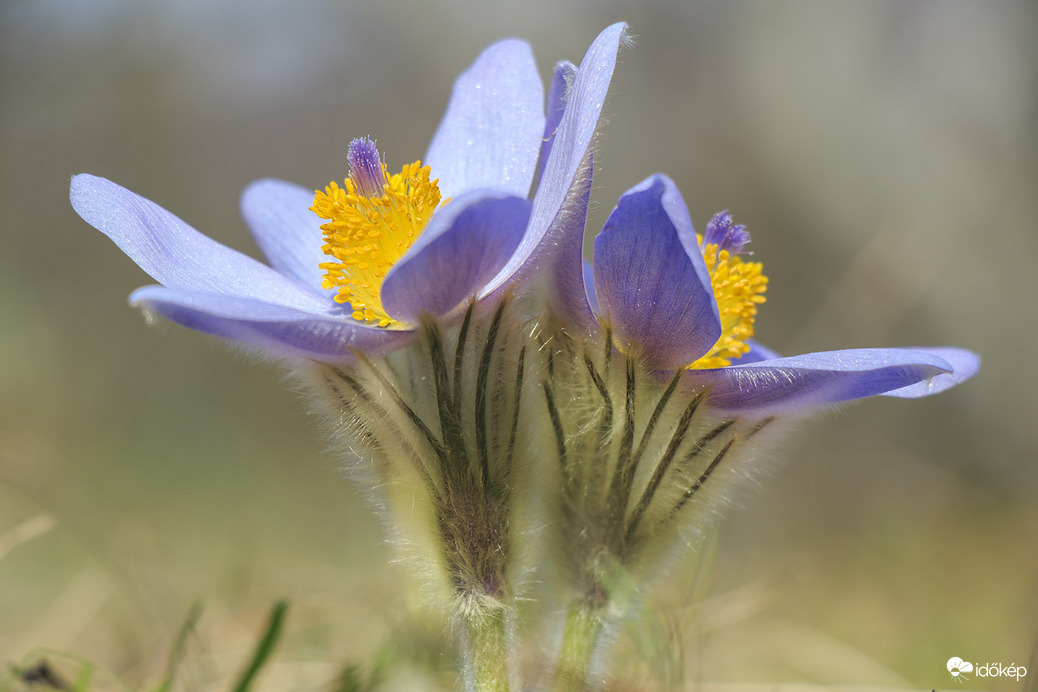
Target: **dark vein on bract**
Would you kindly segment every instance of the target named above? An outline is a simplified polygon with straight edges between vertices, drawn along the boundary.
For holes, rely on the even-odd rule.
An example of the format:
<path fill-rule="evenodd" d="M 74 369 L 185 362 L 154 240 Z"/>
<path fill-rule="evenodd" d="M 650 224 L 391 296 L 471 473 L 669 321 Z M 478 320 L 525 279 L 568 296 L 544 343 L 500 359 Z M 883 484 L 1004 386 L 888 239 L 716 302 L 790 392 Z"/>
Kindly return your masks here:
<path fill-rule="evenodd" d="M 760 432 L 769 425 L 774 422 L 775 418 L 774 417 L 770 417 L 763 420 L 755 426 L 742 435 L 742 440 L 743 442 L 747 441 Z"/>
<path fill-rule="evenodd" d="M 395 424 L 391 422 L 388 412 L 381 406 L 359 381 L 341 369 L 334 369 L 334 371 L 355 393 L 366 404 L 372 409 L 375 415 L 383 420 L 392 427 L 397 428 Z M 415 467 L 439 497 L 441 493 L 433 478 L 433 474 L 427 466 L 422 455 L 418 454 L 406 437 L 401 436 L 401 442 L 405 447 L 405 451 L 411 459 L 415 460 Z"/>
<path fill-rule="evenodd" d="M 666 389 L 658 401 L 647 423 L 638 447 L 634 453 L 631 463 L 632 467 L 632 476 L 645 450 L 657 424 L 669 400 L 679 383 L 682 372 L 679 370 L 674 376 Z"/>
<path fill-rule="evenodd" d="M 557 449 L 559 456 L 560 465 L 565 472 L 567 464 L 565 436 L 558 410 L 557 410 L 552 391 L 551 386 L 548 381 L 542 381 L 542 386 L 545 396 L 550 418 L 555 434 Z"/>
<path fill-rule="evenodd" d="M 624 518 L 634 470 L 631 463 L 631 452 L 633 444 L 635 421 L 635 406 L 636 374 L 633 359 L 626 358 L 626 384 L 624 410 L 624 426 L 617 454 L 617 461 L 609 487 L 606 500 L 609 511 L 610 523 L 619 532 Z"/>
<path fill-rule="evenodd" d="M 597 462 L 605 462 L 613 419 L 613 405 L 607 388 L 604 381 L 600 376 L 589 354 L 585 354 L 584 359 L 587 370 L 592 381 L 602 398 L 604 409 L 602 419 L 600 423 L 596 450 L 598 457 Z"/>
<path fill-rule="evenodd" d="M 374 375 L 390 397 L 427 441 L 442 464 L 447 464 L 446 452 L 442 443 L 436 437 L 418 414 L 404 401 L 395 388 L 364 354 L 357 353 L 358 358 Z"/>
<path fill-rule="evenodd" d="M 700 490 L 723 460 L 733 445 L 738 439 L 737 435 L 727 442 L 722 448 L 704 471 L 688 490 L 687 489 L 672 511 L 671 515 L 678 513 L 693 496 Z"/>
<path fill-rule="evenodd" d="M 734 419 L 721 422 L 717 425 L 697 441 L 695 447 L 686 455 L 682 461 L 682 466 L 686 466 L 708 447 L 710 443 L 735 423 Z"/>
<path fill-rule="evenodd" d="M 505 307 L 506 301 L 502 300 L 494 313 L 480 361 L 476 384 L 475 403 L 476 442 L 482 486 L 485 490 L 489 484 L 489 456 L 487 440 L 488 436 L 486 417 L 487 413 L 487 385 L 496 342 Z"/>
<path fill-rule="evenodd" d="M 735 442 L 745 443 L 774 421 L 774 417 L 763 420 L 742 435 L 733 437 L 722 449 L 688 490 L 684 494 L 672 511 L 672 515 L 680 511 L 683 507 L 703 486 L 715 471 Z M 714 438 L 734 423 L 732 419 L 719 425 L 713 430 L 709 440 L 705 438 L 701 443 L 700 450 Z"/>
<path fill-rule="evenodd" d="M 629 542 L 633 536 L 653 497 L 676 454 L 689 428 L 696 411 L 704 398 L 704 394 L 698 394 L 685 408 L 672 436 L 667 448 L 656 467 L 640 499 L 632 512 L 625 534 L 625 542 Z"/>
<path fill-rule="evenodd" d="M 324 373 L 322 376 L 327 386 L 333 390 L 338 400 L 341 414 L 340 423 L 347 425 L 342 421 L 343 416 L 350 416 L 352 422 L 348 425 L 356 427 L 362 442 L 370 448 L 373 453 L 377 454 L 384 451 L 380 442 L 371 431 L 363 416 L 359 411 L 359 406 L 355 403 L 355 399 L 359 398 L 363 399 L 355 389 L 353 397 L 348 398 L 340 388 L 339 384 L 331 375 Z M 372 401 L 366 402 L 375 409 L 374 414 L 389 423 L 384 410 Z"/>
<path fill-rule="evenodd" d="M 517 436 L 522 389 L 525 364 L 526 344 L 521 347 L 518 357 L 517 371 L 515 385 L 515 390 L 512 421 L 509 439 L 506 454 L 506 471 L 511 472 L 515 445 Z"/>
<path fill-rule="evenodd" d="M 429 345 L 438 415 L 440 421 L 441 435 L 451 471 L 456 474 L 469 472 L 463 434 L 458 409 L 453 406 L 446 357 L 441 336 L 437 325 L 430 321 L 424 326 Z"/>
<path fill-rule="evenodd" d="M 453 400 L 455 409 L 461 411 L 461 391 L 463 362 L 466 342 L 472 316 L 474 311 L 475 303 L 472 301 L 466 311 L 459 334 L 455 352 L 455 357 L 453 383 Z"/>

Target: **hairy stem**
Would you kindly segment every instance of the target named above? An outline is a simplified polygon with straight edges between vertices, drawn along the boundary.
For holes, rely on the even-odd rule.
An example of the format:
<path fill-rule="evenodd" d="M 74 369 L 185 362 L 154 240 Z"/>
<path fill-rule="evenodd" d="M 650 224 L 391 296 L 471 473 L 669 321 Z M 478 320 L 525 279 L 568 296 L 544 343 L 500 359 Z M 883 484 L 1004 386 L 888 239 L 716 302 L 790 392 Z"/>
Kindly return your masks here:
<path fill-rule="evenodd" d="M 551 692 L 584 692 L 586 688 L 591 666 L 591 661 L 604 624 L 604 615 L 601 608 L 593 604 L 583 601 L 572 604 L 568 610 L 563 639 Z"/>
<path fill-rule="evenodd" d="M 505 608 L 478 608 L 465 614 L 469 662 L 467 674 L 467 688 L 475 692 L 509 692 L 508 663 L 508 650 L 505 629 Z"/>

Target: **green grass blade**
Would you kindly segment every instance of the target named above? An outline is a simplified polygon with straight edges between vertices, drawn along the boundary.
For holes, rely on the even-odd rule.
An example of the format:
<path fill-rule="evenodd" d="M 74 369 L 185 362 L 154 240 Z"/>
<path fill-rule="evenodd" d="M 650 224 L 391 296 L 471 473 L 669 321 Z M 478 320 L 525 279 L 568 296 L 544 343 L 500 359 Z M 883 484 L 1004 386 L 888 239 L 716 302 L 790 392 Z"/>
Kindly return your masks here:
<path fill-rule="evenodd" d="M 181 627 L 170 651 L 165 675 L 160 685 L 154 688 L 153 692 L 169 692 L 172 688 L 178 668 L 182 659 L 188 638 L 195 628 L 202 613 L 202 603 L 196 602 L 192 607 L 187 617 Z"/>
<path fill-rule="evenodd" d="M 264 636 L 259 643 L 248 666 L 244 671 L 235 687 L 233 692 L 247 692 L 256 677 L 272 653 L 280 637 L 284 619 L 288 606 L 288 602 L 283 600 L 276 603 L 272 609 Z"/>

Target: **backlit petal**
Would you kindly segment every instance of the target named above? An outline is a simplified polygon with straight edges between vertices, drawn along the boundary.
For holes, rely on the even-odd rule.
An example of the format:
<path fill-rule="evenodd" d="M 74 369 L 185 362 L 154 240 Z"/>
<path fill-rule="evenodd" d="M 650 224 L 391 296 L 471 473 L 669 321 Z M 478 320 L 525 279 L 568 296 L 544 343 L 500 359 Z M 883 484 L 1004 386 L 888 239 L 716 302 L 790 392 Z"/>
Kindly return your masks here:
<path fill-rule="evenodd" d="M 72 205 L 82 218 L 109 237 L 134 261 L 154 279 L 169 287 L 248 298 L 311 312 L 319 312 L 330 308 L 331 303 L 315 290 L 307 288 L 261 263 L 206 237 L 172 214 L 154 203 L 108 180 L 90 175 L 76 175 L 72 181 L 70 195 Z"/>
<path fill-rule="evenodd" d="M 549 158 L 555 136 L 564 113 L 567 99 L 576 77 L 577 67 L 568 61 L 562 61 L 557 64 L 553 74 L 553 78 L 548 91 L 545 126 L 538 165 L 538 176 L 542 177 L 545 166 Z"/>
<path fill-rule="evenodd" d="M 348 318 L 336 319 L 247 298 L 156 286 L 147 286 L 137 290 L 130 297 L 131 304 L 192 329 L 235 341 L 274 357 L 305 358 L 332 363 L 339 363 L 352 359 L 352 351 L 376 352 L 402 343 L 410 338 L 414 332 L 382 329 L 367 326 Z"/>
<path fill-rule="evenodd" d="M 619 46 L 626 29 L 626 24 L 619 23 L 611 26 L 601 33 L 592 44 L 581 63 L 566 101 L 565 110 L 555 134 L 550 153 L 534 197 L 530 223 L 522 242 L 512 259 L 484 289 L 480 295 L 486 296 L 510 282 L 542 244 L 550 245 L 558 240 L 548 237 L 549 232 L 567 201 L 573 199 L 572 188 L 576 185 L 581 166 L 588 161 L 587 155 L 601 112 L 615 66 Z M 525 277 L 533 272 L 524 272 Z"/>
<path fill-rule="evenodd" d="M 884 393 L 884 395 L 901 398 L 916 398 L 938 393 L 954 386 L 974 376 L 979 369 L 980 359 L 976 353 L 963 349 L 948 347 L 907 347 L 903 350 L 918 353 L 923 353 L 938 357 L 948 362 L 953 368 L 952 372 L 940 374 L 929 380 Z"/>
<path fill-rule="evenodd" d="M 523 197 L 528 196 L 535 170 L 544 128 L 544 97 L 543 86 L 530 47 L 523 41 L 511 39 L 491 45 L 477 59 L 472 66 L 457 78 L 446 112 L 432 141 L 424 162 L 431 167 L 444 198 L 453 197 L 477 188 L 492 188 Z"/>
<path fill-rule="evenodd" d="M 324 272 L 317 266 L 328 259 L 321 251 L 322 242 L 321 221 L 310 209 L 314 199 L 314 191 L 291 183 L 272 179 L 262 179 L 251 183 L 242 193 L 240 206 L 244 218 L 269 265 L 281 273 L 322 292 L 321 283 Z"/>
<path fill-rule="evenodd" d="M 382 285 L 381 300 L 388 314 L 397 320 L 415 324 L 423 313 L 433 316 L 444 315 L 478 292 L 484 283 L 494 276 L 509 259 L 520 241 L 529 219 L 530 203 L 527 199 L 495 192 L 475 191 L 456 199 L 438 211 L 404 257 L 389 271 Z"/>
<path fill-rule="evenodd" d="M 595 241 L 593 264 L 595 289 L 602 315 L 610 325 L 614 336 L 623 349 L 643 356 L 651 368 L 676 369 L 687 365 L 706 353 L 721 335 L 721 326 L 709 276 L 685 204 L 673 182 L 664 175 L 655 175 L 623 195 Z"/>
<path fill-rule="evenodd" d="M 936 354 L 896 349 L 860 349 L 814 353 L 710 370 L 688 371 L 687 380 L 700 386 L 710 386 L 710 402 L 725 415 L 730 414 L 760 418 L 777 415 L 803 415 L 825 406 L 900 390 L 954 371 L 954 365 Z"/>

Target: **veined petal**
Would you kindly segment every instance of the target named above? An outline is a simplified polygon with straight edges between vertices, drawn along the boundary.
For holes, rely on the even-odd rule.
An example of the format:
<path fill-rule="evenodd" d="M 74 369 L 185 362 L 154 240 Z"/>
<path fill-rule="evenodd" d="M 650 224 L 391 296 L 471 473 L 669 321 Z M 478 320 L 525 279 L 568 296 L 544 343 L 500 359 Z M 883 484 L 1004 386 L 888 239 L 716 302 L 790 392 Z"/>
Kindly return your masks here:
<path fill-rule="evenodd" d="M 963 349 L 948 347 L 904 347 L 905 351 L 932 355 L 947 361 L 952 367 L 952 372 L 940 374 L 929 380 L 884 393 L 885 396 L 904 398 L 916 398 L 936 394 L 954 386 L 974 376 L 979 369 L 980 358 L 976 353 Z"/>
<path fill-rule="evenodd" d="M 467 191 L 480 188 L 493 188 L 523 197 L 528 196 L 535 170 L 544 127 L 543 86 L 529 45 L 522 41 L 510 39 L 492 45 L 483 51 L 471 67 L 457 78 L 447 110 L 431 143 L 424 163 L 432 168 L 444 198 L 457 196 Z"/>
<path fill-rule="evenodd" d="M 587 332 L 597 331 L 598 323 L 591 308 L 583 273 L 583 242 L 593 178 L 593 156 L 590 150 L 570 192 L 545 237 L 551 244 L 541 244 L 542 252 L 535 253 L 530 262 L 531 270 L 538 272 L 545 278 L 549 303 L 559 318 Z"/>
<path fill-rule="evenodd" d="M 586 332 L 596 330 L 598 325 L 590 306 L 581 270 L 583 261 L 583 242 L 593 177 L 593 155 L 590 147 L 575 176 L 566 198 L 544 236 L 540 245 L 529 257 L 513 278 L 519 280 L 528 275 L 537 276 L 548 304 L 560 320 Z M 572 63 L 563 61 L 557 64 L 549 91 L 546 122 L 539 163 L 538 178 L 542 179 L 565 108 L 567 98 L 575 80 L 577 69 Z"/>
<path fill-rule="evenodd" d="M 489 295 L 514 278 L 540 246 L 554 244 L 560 241 L 549 232 L 567 201 L 573 199 L 572 192 L 582 165 L 587 162 L 587 155 L 601 112 L 615 66 L 619 46 L 627 27 L 623 22 L 611 26 L 601 33 L 592 44 L 581 63 L 566 101 L 565 110 L 554 137 L 551 149 L 534 197 L 530 223 L 524 238 L 512 259 L 482 291 L 481 297 Z"/>
<path fill-rule="evenodd" d="M 331 303 L 315 290 L 311 290 L 259 262 L 206 237 L 160 206 L 106 179 L 90 175 L 77 175 L 72 179 L 70 197 L 73 207 L 85 221 L 107 235 L 135 262 L 154 279 L 168 287 L 247 298 L 310 312 L 322 312 L 330 309 Z"/>
<path fill-rule="evenodd" d="M 348 318 L 337 319 L 248 298 L 157 286 L 146 286 L 135 291 L 130 298 L 131 304 L 164 317 L 188 328 L 235 341 L 276 357 L 305 358 L 331 363 L 340 363 L 352 359 L 352 351 L 375 351 L 400 344 L 412 337 L 414 332 L 374 328 Z"/>
<path fill-rule="evenodd" d="M 527 277 L 535 277 L 546 301 L 557 318 L 575 328 L 589 333 L 597 331 L 598 323 L 591 309 L 583 275 L 583 239 L 592 184 L 593 160 L 589 151 L 561 208 L 538 247 L 513 277 L 517 281 L 525 281 Z"/>
<path fill-rule="evenodd" d="M 710 404 L 722 412 L 747 417 L 806 414 L 819 407 L 900 390 L 955 371 L 954 366 L 943 358 L 931 353 L 892 348 L 888 349 L 860 349 L 813 353 L 709 370 L 689 370 L 685 380 L 700 386 L 710 386 Z"/>
<path fill-rule="evenodd" d="M 387 274 L 381 288 L 382 304 L 390 316 L 403 322 L 416 323 L 423 313 L 437 317 L 448 313 L 468 298 L 475 296 L 482 285 L 496 274 L 512 255 L 527 226 L 531 205 L 527 199 L 493 191 L 473 191 L 456 199 L 438 211 L 412 246 Z"/>
<path fill-rule="evenodd" d="M 568 61 L 560 61 L 555 68 L 549 89 L 547 99 L 545 126 L 538 164 L 538 177 L 542 177 L 545 166 L 549 158 L 555 136 L 565 111 L 566 102 L 577 72 L 577 67 Z"/>
<path fill-rule="evenodd" d="M 672 180 L 657 173 L 622 196 L 595 241 L 593 262 L 595 290 L 603 317 L 609 322 L 614 336 L 625 350 L 643 355 L 650 367 L 671 370 L 684 367 L 706 353 L 716 343 L 722 332 L 717 305 L 712 292 L 710 276 L 698 247 L 697 238 L 683 200 Z"/>
<path fill-rule="evenodd" d="M 328 258 L 321 252 L 322 240 L 321 221 L 310 209 L 314 196 L 314 191 L 288 182 L 272 179 L 262 179 L 251 183 L 242 193 L 240 206 L 242 214 L 269 265 L 279 272 L 315 290 L 327 291 L 321 287 L 324 272 L 318 266 Z M 335 292 L 328 290 L 330 296 Z"/>

